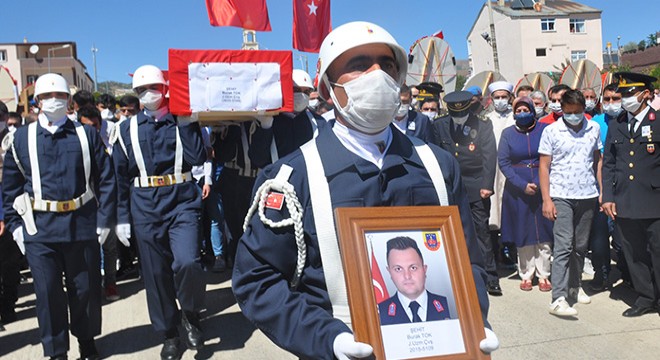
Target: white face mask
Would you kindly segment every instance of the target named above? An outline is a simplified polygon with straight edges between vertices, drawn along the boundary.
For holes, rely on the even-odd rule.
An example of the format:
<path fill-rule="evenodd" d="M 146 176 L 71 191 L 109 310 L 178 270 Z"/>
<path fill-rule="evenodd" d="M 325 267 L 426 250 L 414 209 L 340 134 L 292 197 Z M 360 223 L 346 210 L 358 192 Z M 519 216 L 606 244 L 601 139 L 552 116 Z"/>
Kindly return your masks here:
<path fill-rule="evenodd" d="M 427 116 L 428 118 L 432 120 L 436 118 L 437 116 L 437 112 L 435 111 L 425 111 L 427 112 L 422 112 L 422 114 Z"/>
<path fill-rule="evenodd" d="M 558 115 L 562 114 L 561 102 L 551 102 L 548 106 L 549 109 L 554 113 Z"/>
<path fill-rule="evenodd" d="M 344 89 L 347 97 L 347 105 L 342 108 L 326 77 L 326 84 L 330 90 L 330 94 L 341 117 L 354 128 L 364 133 L 373 134 L 383 131 L 390 123 L 400 103 L 399 93 L 400 89 L 399 84 L 390 76 L 382 70 L 377 69 L 345 83 L 335 85 Z"/>
<path fill-rule="evenodd" d="M 309 101 L 309 105 L 310 107 L 315 109 L 319 104 L 319 100 L 317 99 L 310 99 Z"/>
<path fill-rule="evenodd" d="M 409 110 L 409 104 L 404 104 L 402 103 L 398 108 L 396 113 L 395 116 L 396 119 L 401 119 L 407 115 Z"/>
<path fill-rule="evenodd" d="M 507 110 L 508 108 L 508 100 L 504 99 L 495 99 L 493 102 L 494 107 L 496 111 L 501 112 L 503 112 Z"/>
<path fill-rule="evenodd" d="M 586 100 L 585 109 L 586 111 L 590 111 L 594 109 L 596 104 L 594 100 Z"/>
<path fill-rule="evenodd" d="M 306 94 L 301 92 L 294 92 L 294 112 L 298 113 L 304 110 L 309 104 L 309 95 Z"/>
<path fill-rule="evenodd" d="M 13 125 L 11 125 L 7 127 L 9 133 L 13 133 L 15 132 L 17 128 Z"/>
<path fill-rule="evenodd" d="M 638 111 L 642 104 L 642 102 L 638 101 L 638 95 L 633 95 L 633 96 L 622 98 L 622 105 L 623 109 L 631 113 L 634 113 Z"/>
<path fill-rule="evenodd" d="M 78 119 L 77 120 L 77 115 L 74 111 L 74 113 L 68 114 L 67 115 L 68 118 L 72 121 L 77 121 Z"/>
<path fill-rule="evenodd" d="M 415 97 L 413 97 L 411 101 L 411 106 L 414 107 L 417 105 L 418 101 L 419 100 Z"/>
<path fill-rule="evenodd" d="M 147 110 L 153 111 L 157 110 L 160 106 L 163 100 L 163 94 L 159 91 L 150 89 L 143 92 L 139 95 L 139 100 L 144 106 Z"/>
<path fill-rule="evenodd" d="M 622 111 L 622 102 L 613 102 L 615 103 L 604 104 L 603 106 L 603 110 L 608 116 L 616 118 Z"/>
<path fill-rule="evenodd" d="M 584 118 L 584 114 L 582 113 L 578 113 L 580 114 L 564 114 L 563 116 L 564 120 L 570 124 L 571 125 L 575 126 L 581 123 L 582 119 Z"/>
<path fill-rule="evenodd" d="M 452 118 L 455 124 L 459 125 L 463 125 L 468 120 L 469 114 L 462 117 L 453 117 L 452 115 Z"/>
<path fill-rule="evenodd" d="M 105 120 L 111 119 L 115 116 L 114 115 L 109 109 L 103 109 L 101 113 L 102 120 L 103 119 L 107 119 Z"/>
<path fill-rule="evenodd" d="M 59 120 L 66 116 L 68 101 L 67 99 L 61 99 L 53 97 L 41 101 L 41 110 L 49 119 L 54 121 Z"/>
<path fill-rule="evenodd" d="M 541 116 L 544 112 L 544 107 L 535 107 L 535 112 L 537 116 Z"/>

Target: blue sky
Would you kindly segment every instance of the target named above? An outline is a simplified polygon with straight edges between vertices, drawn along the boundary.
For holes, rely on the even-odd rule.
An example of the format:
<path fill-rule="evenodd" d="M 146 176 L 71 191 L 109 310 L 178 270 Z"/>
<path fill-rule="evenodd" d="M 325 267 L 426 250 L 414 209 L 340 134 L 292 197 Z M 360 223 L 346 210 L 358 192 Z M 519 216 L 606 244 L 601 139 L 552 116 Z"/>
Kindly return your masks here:
<path fill-rule="evenodd" d="M 75 41 L 78 47 L 78 55 L 93 77 L 93 66 L 91 50 L 93 43 L 98 48 L 97 67 L 99 82 L 107 80 L 130 82 L 128 74 L 143 64 L 153 64 L 167 69 L 167 48 L 194 49 L 239 49 L 242 42 L 241 29 L 226 27 L 210 27 L 204 0 L 108 0 L 104 1 L 76 0 L 55 1 L 49 0 L 36 0 L 24 1 L 10 0 L 5 2 L 0 13 L 0 43 L 22 43 L 24 36 L 30 42 Z M 467 58 L 466 36 L 484 1 L 476 0 L 453 0 L 402 1 L 388 0 L 332 0 L 332 22 L 334 27 L 350 21 L 364 20 L 376 23 L 389 30 L 404 48 L 409 48 L 416 39 L 442 29 L 457 58 Z M 660 30 L 658 19 L 660 5 L 657 1 L 625 0 L 579 0 L 584 4 L 603 10 L 603 42 L 611 41 L 616 48 L 617 36 L 621 36 L 621 46 L 631 41 L 639 42 L 651 33 Z M 273 32 L 257 34 L 257 39 L 262 49 L 290 50 L 292 41 L 292 0 L 267 0 Z M 310 72 L 315 70 L 316 54 L 294 52 L 294 67 L 303 68 L 297 54 L 308 55 Z"/>

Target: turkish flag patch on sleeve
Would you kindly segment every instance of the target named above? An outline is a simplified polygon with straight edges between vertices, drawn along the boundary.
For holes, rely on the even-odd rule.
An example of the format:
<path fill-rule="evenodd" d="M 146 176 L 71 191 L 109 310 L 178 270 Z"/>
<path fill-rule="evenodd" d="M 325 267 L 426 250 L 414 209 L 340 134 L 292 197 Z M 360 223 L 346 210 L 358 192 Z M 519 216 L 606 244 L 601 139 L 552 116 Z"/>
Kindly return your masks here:
<path fill-rule="evenodd" d="M 284 202 L 285 195 L 281 193 L 277 192 L 270 192 L 266 200 L 265 207 L 268 208 L 277 210 L 281 210 Z"/>

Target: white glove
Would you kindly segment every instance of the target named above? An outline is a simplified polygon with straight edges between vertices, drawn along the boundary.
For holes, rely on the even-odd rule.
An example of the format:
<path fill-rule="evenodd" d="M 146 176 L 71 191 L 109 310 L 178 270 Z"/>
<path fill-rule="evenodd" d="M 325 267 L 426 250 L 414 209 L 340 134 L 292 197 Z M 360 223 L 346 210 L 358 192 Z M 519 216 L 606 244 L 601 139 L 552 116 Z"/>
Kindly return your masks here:
<path fill-rule="evenodd" d="M 179 116 L 177 117 L 177 121 L 180 125 L 184 125 L 199 121 L 198 113 L 193 113 L 189 116 Z"/>
<path fill-rule="evenodd" d="M 101 246 L 104 244 L 109 234 L 110 230 L 109 228 L 98 228 L 97 227 L 96 232 L 98 236 L 98 241 Z"/>
<path fill-rule="evenodd" d="M 12 234 L 14 240 L 17 244 L 22 254 L 25 255 L 24 235 L 22 226 L 20 226 L 14 230 Z"/>
<path fill-rule="evenodd" d="M 273 123 L 273 117 L 271 116 L 257 116 L 257 120 L 260 124 L 261 128 L 266 129 L 268 129 L 272 127 Z"/>
<path fill-rule="evenodd" d="M 130 224 L 118 224 L 115 229 L 115 230 L 117 237 L 122 244 L 127 247 L 130 247 L 130 243 L 129 240 L 131 237 L 131 233 Z"/>
<path fill-rule="evenodd" d="M 333 342 L 333 350 L 335 357 L 339 360 L 347 360 L 355 358 L 364 358 L 373 354 L 373 347 L 364 343 L 356 342 L 352 334 L 345 332 L 336 336 Z"/>
<path fill-rule="evenodd" d="M 499 348 L 499 341 L 495 333 L 489 328 L 485 328 L 486 339 L 481 340 L 480 345 L 480 350 L 486 354 L 489 354 Z"/>

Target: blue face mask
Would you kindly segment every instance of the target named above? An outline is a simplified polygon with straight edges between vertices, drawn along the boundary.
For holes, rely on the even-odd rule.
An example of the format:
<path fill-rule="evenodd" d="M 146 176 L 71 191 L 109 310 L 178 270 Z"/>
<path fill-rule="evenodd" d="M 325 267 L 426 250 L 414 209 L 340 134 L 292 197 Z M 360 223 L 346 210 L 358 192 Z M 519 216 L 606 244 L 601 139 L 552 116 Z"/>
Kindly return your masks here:
<path fill-rule="evenodd" d="M 563 115 L 564 121 L 565 119 L 569 124 L 574 126 L 579 125 L 583 118 L 584 118 L 584 114 L 583 113 L 573 114 L 568 114 L 564 113 Z"/>
<path fill-rule="evenodd" d="M 521 128 L 526 128 L 530 126 L 534 123 L 535 119 L 534 115 L 531 113 L 527 112 L 523 112 L 523 113 L 514 114 L 514 119 L 516 123 L 517 126 Z"/>

